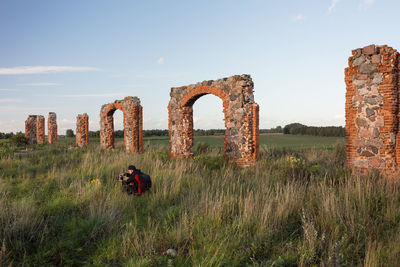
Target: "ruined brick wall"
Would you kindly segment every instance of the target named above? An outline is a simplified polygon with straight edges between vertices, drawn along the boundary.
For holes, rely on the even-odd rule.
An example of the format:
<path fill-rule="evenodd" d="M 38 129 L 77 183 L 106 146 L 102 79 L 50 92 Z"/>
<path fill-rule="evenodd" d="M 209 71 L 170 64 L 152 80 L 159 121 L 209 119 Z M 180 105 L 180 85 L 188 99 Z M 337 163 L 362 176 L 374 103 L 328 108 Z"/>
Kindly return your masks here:
<path fill-rule="evenodd" d="M 76 145 L 79 147 L 83 147 L 88 146 L 89 142 L 89 118 L 87 114 L 85 112 L 84 114 L 80 114 L 77 116 L 76 131 Z"/>
<path fill-rule="evenodd" d="M 45 143 L 45 120 L 43 116 L 35 115 L 29 115 L 26 121 L 25 122 L 25 136 L 27 140 L 27 144 L 29 145 L 36 144 L 41 144 Z"/>
<path fill-rule="evenodd" d="M 48 142 L 51 144 L 57 142 L 58 138 L 57 127 L 56 113 L 52 112 L 49 112 L 48 119 Z"/>
<path fill-rule="evenodd" d="M 207 81 L 182 87 L 172 88 L 170 94 L 171 98 L 168 107 L 169 117 L 170 155 L 174 157 L 189 158 L 193 156 L 191 150 L 194 141 L 193 130 L 193 105 L 197 99 L 206 94 L 212 94 L 217 96 L 222 99 L 225 125 L 226 130 L 224 140 L 224 158 L 229 161 L 233 161 L 240 165 L 246 166 L 254 164 L 258 157 L 259 147 L 259 106 L 254 102 L 253 87 L 253 83 L 250 75 L 237 75 L 213 81 Z"/>
<path fill-rule="evenodd" d="M 115 102 L 103 105 L 100 112 L 100 142 L 103 149 L 114 149 L 114 125 L 113 114 L 117 109 L 122 110 L 123 114 L 124 138 L 125 150 L 130 153 L 143 152 L 143 135 L 142 130 L 143 126 L 142 107 L 139 98 L 130 96 L 128 96 L 121 100 L 116 100 Z"/>
<path fill-rule="evenodd" d="M 27 142 L 28 145 L 36 144 L 37 142 L 37 127 L 36 129 L 37 121 L 37 115 L 29 115 L 26 121 L 25 122 L 25 135 Z"/>
<path fill-rule="evenodd" d="M 353 50 L 352 55 L 349 59 L 349 66 L 345 71 L 345 80 L 347 89 L 346 94 L 346 139 L 347 143 L 346 147 L 347 163 L 351 169 L 357 172 L 365 173 L 373 169 L 377 169 L 390 176 L 396 176 L 400 162 L 399 107 L 399 53 L 393 48 L 386 46 L 378 46 L 372 45 L 359 49 Z"/>

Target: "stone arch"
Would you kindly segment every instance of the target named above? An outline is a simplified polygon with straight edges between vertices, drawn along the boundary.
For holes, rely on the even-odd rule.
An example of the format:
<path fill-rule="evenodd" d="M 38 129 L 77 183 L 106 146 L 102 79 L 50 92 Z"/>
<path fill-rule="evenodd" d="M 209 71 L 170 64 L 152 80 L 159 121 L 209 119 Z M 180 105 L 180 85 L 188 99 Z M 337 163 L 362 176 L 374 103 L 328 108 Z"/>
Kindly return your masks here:
<path fill-rule="evenodd" d="M 225 125 L 226 130 L 224 140 L 224 158 L 229 161 L 233 161 L 240 165 L 250 165 L 254 164 L 258 157 L 259 147 L 259 121 L 258 117 L 259 107 L 254 101 L 253 88 L 253 83 L 250 75 L 236 75 L 234 76 L 213 81 L 207 81 L 182 87 L 172 88 L 170 93 L 171 99 L 168 106 L 169 116 L 169 125 L 170 145 L 169 149 L 171 157 L 189 158 L 193 156 L 191 149 L 193 145 L 194 138 L 193 133 L 193 104 L 202 96 L 208 94 L 212 94 L 218 97 L 222 100 Z"/>
<path fill-rule="evenodd" d="M 126 152 L 133 153 L 142 152 L 143 148 L 142 125 L 143 127 L 142 109 L 139 98 L 130 96 L 128 96 L 121 100 L 117 100 L 113 103 L 105 104 L 101 107 L 100 118 L 100 142 L 104 150 L 105 149 L 114 149 L 114 121 L 113 117 L 114 113 L 117 109 L 123 112 L 124 143 Z"/>

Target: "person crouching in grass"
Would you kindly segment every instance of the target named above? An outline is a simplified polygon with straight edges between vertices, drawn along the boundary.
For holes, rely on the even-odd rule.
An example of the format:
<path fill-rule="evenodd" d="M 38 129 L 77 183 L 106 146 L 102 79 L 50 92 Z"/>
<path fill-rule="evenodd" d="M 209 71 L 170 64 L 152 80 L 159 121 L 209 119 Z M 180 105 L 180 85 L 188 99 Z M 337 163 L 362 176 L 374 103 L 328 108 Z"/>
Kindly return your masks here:
<path fill-rule="evenodd" d="M 119 181 L 122 182 L 122 190 L 128 194 L 140 195 L 147 191 L 151 188 L 151 179 L 149 175 L 143 173 L 133 165 L 128 166 L 128 173 L 124 173 L 119 175 Z"/>

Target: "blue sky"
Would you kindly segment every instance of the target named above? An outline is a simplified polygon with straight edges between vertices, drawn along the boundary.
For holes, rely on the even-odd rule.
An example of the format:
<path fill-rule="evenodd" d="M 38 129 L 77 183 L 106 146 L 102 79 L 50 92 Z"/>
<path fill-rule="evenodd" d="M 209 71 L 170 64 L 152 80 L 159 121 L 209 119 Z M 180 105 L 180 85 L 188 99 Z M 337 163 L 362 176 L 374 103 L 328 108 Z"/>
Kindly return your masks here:
<path fill-rule="evenodd" d="M 30 114 L 46 115 L 51 111 L 57 113 L 60 135 L 68 128 L 75 129 L 76 114 L 87 112 L 90 118 L 90 130 L 99 130 L 99 113 L 101 105 L 129 95 L 140 97 L 144 110 L 144 129 L 167 128 L 167 109 L 170 88 L 239 74 L 251 74 L 255 85 L 255 100 L 260 104 L 260 128 L 268 128 L 293 122 L 299 122 L 310 125 L 344 125 L 344 111 L 345 95 L 344 70 L 352 49 L 372 44 L 387 44 L 400 50 L 399 19 L 400 1 L 390 0 L 292 0 L 270 1 L 265 0 L 161 1 L 62 1 L 0 0 L 0 132 L 23 131 L 25 118 Z M 199 99 L 194 106 L 195 128 L 223 128 L 222 101 L 214 96 L 208 95 Z M 122 129 L 122 112 L 115 112 L 115 129 Z"/>

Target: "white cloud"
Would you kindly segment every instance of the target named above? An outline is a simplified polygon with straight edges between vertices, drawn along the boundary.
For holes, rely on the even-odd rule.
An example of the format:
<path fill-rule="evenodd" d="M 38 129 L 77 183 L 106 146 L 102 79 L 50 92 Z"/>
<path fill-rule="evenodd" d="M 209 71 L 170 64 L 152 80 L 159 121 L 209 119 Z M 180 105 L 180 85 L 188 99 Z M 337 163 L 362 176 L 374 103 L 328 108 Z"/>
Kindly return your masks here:
<path fill-rule="evenodd" d="M 0 88 L 0 91 L 19 91 L 17 89 L 7 88 Z"/>
<path fill-rule="evenodd" d="M 369 5 L 373 4 L 375 1 L 376 0 L 364 0 L 364 2 L 363 0 L 364 4 Z"/>
<path fill-rule="evenodd" d="M 375 3 L 377 1 L 375 0 L 362 0 L 362 4 L 361 2 L 360 7 L 367 7 Z"/>
<path fill-rule="evenodd" d="M 0 75 L 16 75 L 37 74 L 57 73 L 62 72 L 78 72 L 95 71 L 99 71 L 100 69 L 92 67 L 85 67 L 63 66 L 20 66 L 18 67 L 4 68 L 0 68 Z"/>
<path fill-rule="evenodd" d="M 299 14 L 294 17 L 293 18 L 294 21 L 296 22 L 304 20 L 305 18 L 303 14 Z"/>
<path fill-rule="evenodd" d="M 23 113 L 29 112 L 27 113 L 33 114 L 37 113 L 39 111 L 44 111 L 53 110 L 56 108 L 52 107 L 35 107 L 17 106 L 0 106 L 0 113 L 3 112 Z M 31 113 L 32 112 L 34 113 Z"/>
<path fill-rule="evenodd" d="M 157 64 L 163 64 L 164 63 L 164 59 L 165 58 L 161 57 L 157 60 Z"/>
<path fill-rule="evenodd" d="M 334 114 L 334 119 L 343 119 L 344 121 L 345 115 L 343 114 L 336 114 L 335 116 Z"/>
<path fill-rule="evenodd" d="M 12 120 L 8 121 L 0 121 L 0 124 L 1 132 L 13 132 L 24 131 L 24 120 L 20 121 Z"/>
<path fill-rule="evenodd" d="M 24 86 L 56 86 L 61 85 L 57 83 L 45 82 L 39 82 L 37 83 L 27 83 L 19 84 L 17 85 Z"/>
<path fill-rule="evenodd" d="M 105 93 L 103 94 L 75 94 L 59 95 L 59 97 L 70 97 L 74 98 L 85 97 L 117 97 L 126 95 L 123 93 Z"/>
<path fill-rule="evenodd" d="M 330 8 L 329 6 L 328 12 L 329 14 L 332 13 L 336 6 L 339 2 L 341 0 L 332 0 L 331 3 Z"/>
<path fill-rule="evenodd" d="M 58 120 L 58 134 L 65 134 L 66 130 L 69 129 L 73 129 L 75 133 L 76 126 L 76 122 L 72 120 L 63 118 L 63 119 Z"/>
<path fill-rule="evenodd" d="M 22 102 L 22 99 L 14 98 L 0 98 L 0 103 L 15 103 Z"/>

